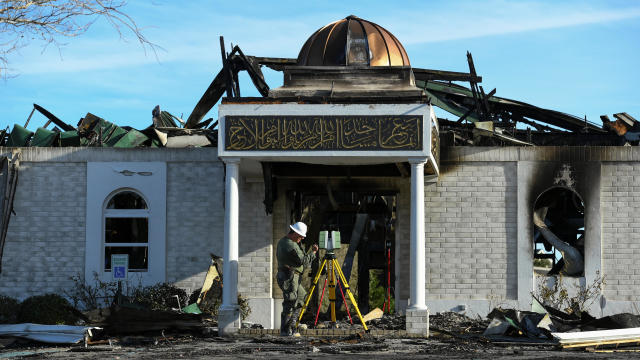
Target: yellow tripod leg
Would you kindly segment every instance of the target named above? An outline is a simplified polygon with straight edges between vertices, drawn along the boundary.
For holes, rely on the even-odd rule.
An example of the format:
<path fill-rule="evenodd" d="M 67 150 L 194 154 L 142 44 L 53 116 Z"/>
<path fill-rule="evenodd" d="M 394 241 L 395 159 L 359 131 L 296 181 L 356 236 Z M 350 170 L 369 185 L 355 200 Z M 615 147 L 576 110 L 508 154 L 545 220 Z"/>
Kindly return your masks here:
<path fill-rule="evenodd" d="M 353 306 L 354 307 L 359 318 L 362 324 L 365 331 L 368 331 L 368 328 L 361 314 L 356 301 L 355 300 L 343 273 L 340 267 L 338 264 L 336 259 L 332 259 L 333 265 L 334 263 L 334 268 L 337 269 L 339 275 L 345 290 L 347 293 Z M 347 306 L 346 303 L 345 306 Z"/>
<path fill-rule="evenodd" d="M 331 314 L 331 319 L 333 323 L 336 323 L 336 309 L 335 305 L 336 299 L 335 289 L 336 285 L 335 278 L 335 266 L 333 260 L 327 265 L 328 267 L 327 276 L 329 276 L 329 295 Z"/>
<path fill-rule="evenodd" d="M 306 297 L 305 301 L 299 316 L 296 322 L 296 328 L 298 327 L 301 320 L 304 314 L 309 303 L 313 293 L 316 287 L 323 270 L 328 260 L 324 259 L 316 274 L 314 278 L 314 280 L 309 292 Z"/>

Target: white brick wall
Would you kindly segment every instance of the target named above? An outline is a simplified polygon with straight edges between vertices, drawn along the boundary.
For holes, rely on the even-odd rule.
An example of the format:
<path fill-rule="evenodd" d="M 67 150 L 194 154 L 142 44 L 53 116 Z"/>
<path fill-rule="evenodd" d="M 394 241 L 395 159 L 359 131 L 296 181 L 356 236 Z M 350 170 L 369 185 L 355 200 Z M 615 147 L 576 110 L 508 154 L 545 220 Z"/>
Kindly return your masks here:
<path fill-rule="evenodd" d="M 180 287 L 192 291 L 201 287 L 211 261 L 210 252 L 222 257 L 224 244 L 223 234 L 224 222 L 224 165 L 218 161 L 209 162 L 171 162 L 167 164 L 167 281 L 174 282 Z"/>
<path fill-rule="evenodd" d="M 223 206 L 224 186 L 224 176 L 223 165 L 215 157 L 216 149 L 136 149 L 66 148 L 56 149 L 24 148 L 14 207 L 16 215 L 12 216 L 5 245 L 0 276 L 0 293 L 21 299 L 46 292 L 58 293 L 73 286 L 69 278 L 74 275 L 83 275 L 86 237 L 86 161 L 167 161 L 167 280 L 187 289 L 193 290 L 200 287 L 210 262 L 210 251 L 222 256 L 224 210 Z"/>
<path fill-rule="evenodd" d="M 252 183 L 242 182 L 239 190 L 240 212 L 239 225 L 239 269 L 238 290 L 240 294 L 248 298 L 262 298 L 271 296 L 271 273 L 272 235 L 271 216 L 266 214 L 264 206 L 262 202 L 264 198 L 264 182 Z"/>
<path fill-rule="evenodd" d="M 73 285 L 69 277 L 83 272 L 85 244 L 86 161 L 167 161 L 167 280 L 191 290 L 200 287 L 209 263 L 209 252 L 223 255 L 224 165 L 215 159 L 215 149 L 147 149 L 143 150 L 87 149 L 24 149 L 15 203 L 16 215 L 12 217 L 3 256 L 0 277 L 0 293 L 20 298 L 47 292 L 58 292 Z M 439 183 L 425 185 L 425 199 L 427 262 L 427 300 L 489 300 L 493 298 L 515 299 L 517 291 L 516 244 L 517 230 L 516 161 L 545 161 L 539 157 L 554 149 L 538 152 L 522 148 L 488 149 L 470 148 L 467 155 L 454 153 L 443 165 Z M 591 161 L 601 161 L 602 269 L 606 279 L 605 296 L 612 301 L 637 301 L 640 297 L 640 224 L 636 219 L 640 204 L 640 149 L 607 149 L 602 150 L 607 158 L 584 158 Z M 265 215 L 263 203 L 263 184 L 248 182 L 242 177 L 240 184 L 240 265 L 239 292 L 249 298 L 278 297 L 278 290 L 271 280 L 273 242 L 286 232 L 288 210 L 284 204 L 285 189 L 281 188 L 273 217 Z M 374 188 L 398 190 L 398 211 L 396 259 L 397 263 L 396 289 L 398 300 L 409 296 L 409 179 L 381 180 L 368 182 Z M 630 152 L 627 157 L 622 157 L 622 150 Z"/>
<path fill-rule="evenodd" d="M 638 215 L 640 211 L 640 163 L 608 163 L 604 162 L 602 166 L 601 193 L 602 228 L 602 242 L 603 272 L 606 282 L 604 293 L 608 300 L 633 301 L 640 301 L 640 247 L 640 221 L 638 221 Z"/>
<path fill-rule="evenodd" d="M 21 298 L 46 292 L 56 292 L 74 285 L 68 278 L 84 272 L 86 194 L 86 160 L 91 160 L 91 156 L 78 162 L 48 160 L 44 162 L 22 162 L 15 202 L 16 215 L 12 216 L 3 257 L 3 270 L 0 274 L 0 294 Z M 223 256 L 224 192 L 224 165 L 219 161 L 187 161 L 181 160 L 167 163 L 167 281 L 190 291 L 200 288 L 210 262 L 210 252 Z M 240 191 L 240 267 L 239 292 L 249 298 L 271 296 L 271 217 L 266 215 L 262 205 L 263 183 L 242 183 Z M 165 157 L 154 153 L 154 160 L 171 159 L 174 151 L 168 150 Z M 104 153 L 98 153 L 100 160 L 119 160 L 104 157 Z M 28 254 L 29 261 L 24 261 L 24 254 Z"/>
<path fill-rule="evenodd" d="M 474 162 L 443 166 L 438 184 L 425 184 L 425 224 L 427 255 L 427 300 L 452 299 L 488 299 L 494 297 L 505 299 L 514 299 L 517 295 L 517 230 L 516 213 L 517 209 L 516 166 L 514 162 Z"/>
<path fill-rule="evenodd" d="M 15 214 L 11 219 L 2 259 L 2 273 L 0 273 L 0 294 L 22 299 L 32 295 L 53 292 L 59 293 L 59 289 L 71 287 L 73 283 L 69 278 L 74 275 L 81 275 L 84 271 L 86 188 L 86 163 L 44 163 L 22 162 L 14 205 Z"/>
<path fill-rule="evenodd" d="M 192 291 L 201 287 L 210 262 L 210 252 L 223 257 L 224 243 L 224 164 L 218 160 L 214 162 L 173 162 L 168 164 L 167 205 L 167 264 L 168 282 L 175 282 L 177 286 Z M 238 292 L 246 298 L 270 297 L 271 293 L 271 217 L 266 215 L 262 204 L 264 188 L 263 183 L 247 183 L 242 176 L 239 186 L 240 219 L 239 226 L 239 275 Z"/>

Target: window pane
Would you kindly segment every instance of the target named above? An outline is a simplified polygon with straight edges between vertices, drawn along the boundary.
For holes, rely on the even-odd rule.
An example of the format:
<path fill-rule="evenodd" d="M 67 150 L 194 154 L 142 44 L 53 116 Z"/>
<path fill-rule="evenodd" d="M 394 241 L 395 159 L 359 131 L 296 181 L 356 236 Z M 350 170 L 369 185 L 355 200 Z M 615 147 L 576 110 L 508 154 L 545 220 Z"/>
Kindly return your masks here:
<path fill-rule="evenodd" d="M 105 246 L 105 271 L 111 270 L 111 254 L 129 254 L 129 271 L 139 271 L 148 270 L 148 249 L 146 246 L 136 247 L 115 247 Z"/>
<path fill-rule="evenodd" d="M 105 218 L 105 243 L 148 243 L 148 218 Z"/>
<path fill-rule="evenodd" d="M 134 192 L 130 191 L 124 191 L 119 193 L 112 197 L 107 206 L 107 209 L 147 209 L 147 205 L 144 199 L 138 194 Z"/>

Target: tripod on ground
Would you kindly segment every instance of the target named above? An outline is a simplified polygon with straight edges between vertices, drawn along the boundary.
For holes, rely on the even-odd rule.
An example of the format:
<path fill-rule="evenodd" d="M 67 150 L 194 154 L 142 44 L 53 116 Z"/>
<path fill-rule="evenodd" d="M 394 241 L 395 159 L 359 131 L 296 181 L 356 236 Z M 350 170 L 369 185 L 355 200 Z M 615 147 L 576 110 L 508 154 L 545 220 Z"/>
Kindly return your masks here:
<path fill-rule="evenodd" d="M 296 324 L 296 328 L 297 328 L 304 314 L 324 268 L 327 267 L 325 283 L 329 282 L 329 297 L 331 313 L 331 319 L 334 324 L 336 321 L 336 311 L 335 306 L 336 296 L 335 292 L 336 282 L 339 286 L 341 281 L 362 324 L 365 331 L 369 331 L 367 327 L 352 293 L 334 253 L 332 250 L 327 250 L 323 259 L 322 263 L 317 272 L 314 278 L 313 284 L 305 300 L 305 302 L 299 315 Z M 350 319 L 350 316 L 347 303 L 344 298 L 344 294 L 341 294 Z M 324 295 L 324 288 L 321 296 L 320 305 L 322 304 L 322 298 Z M 336 280 L 336 272 L 340 278 Z M 316 316 L 316 324 L 317 322 L 317 314 Z"/>

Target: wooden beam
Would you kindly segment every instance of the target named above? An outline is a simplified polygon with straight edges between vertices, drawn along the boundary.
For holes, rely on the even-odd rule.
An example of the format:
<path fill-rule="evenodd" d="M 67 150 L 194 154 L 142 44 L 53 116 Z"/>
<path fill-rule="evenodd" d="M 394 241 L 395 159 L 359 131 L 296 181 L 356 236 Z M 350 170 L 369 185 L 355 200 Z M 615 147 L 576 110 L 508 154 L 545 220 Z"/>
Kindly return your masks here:
<path fill-rule="evenodd" d="M 482 82 L 482 77 L 474 74 L 469 73 L 438 70 L 416 68 L 412 68 L 414 75 L 416 80 L 422 80 L 427 81 L 431 80 L 452 81 L 462 81 L 466 82 L 471 81 L 478 83 Z"/>
<path fill-rule="evenodd" d="M 410 174 L 406 167 L 404 163 L 395 163 L 396 166 L 401 175 L 401 177 L 406 178 L 410 176 Z"/>

